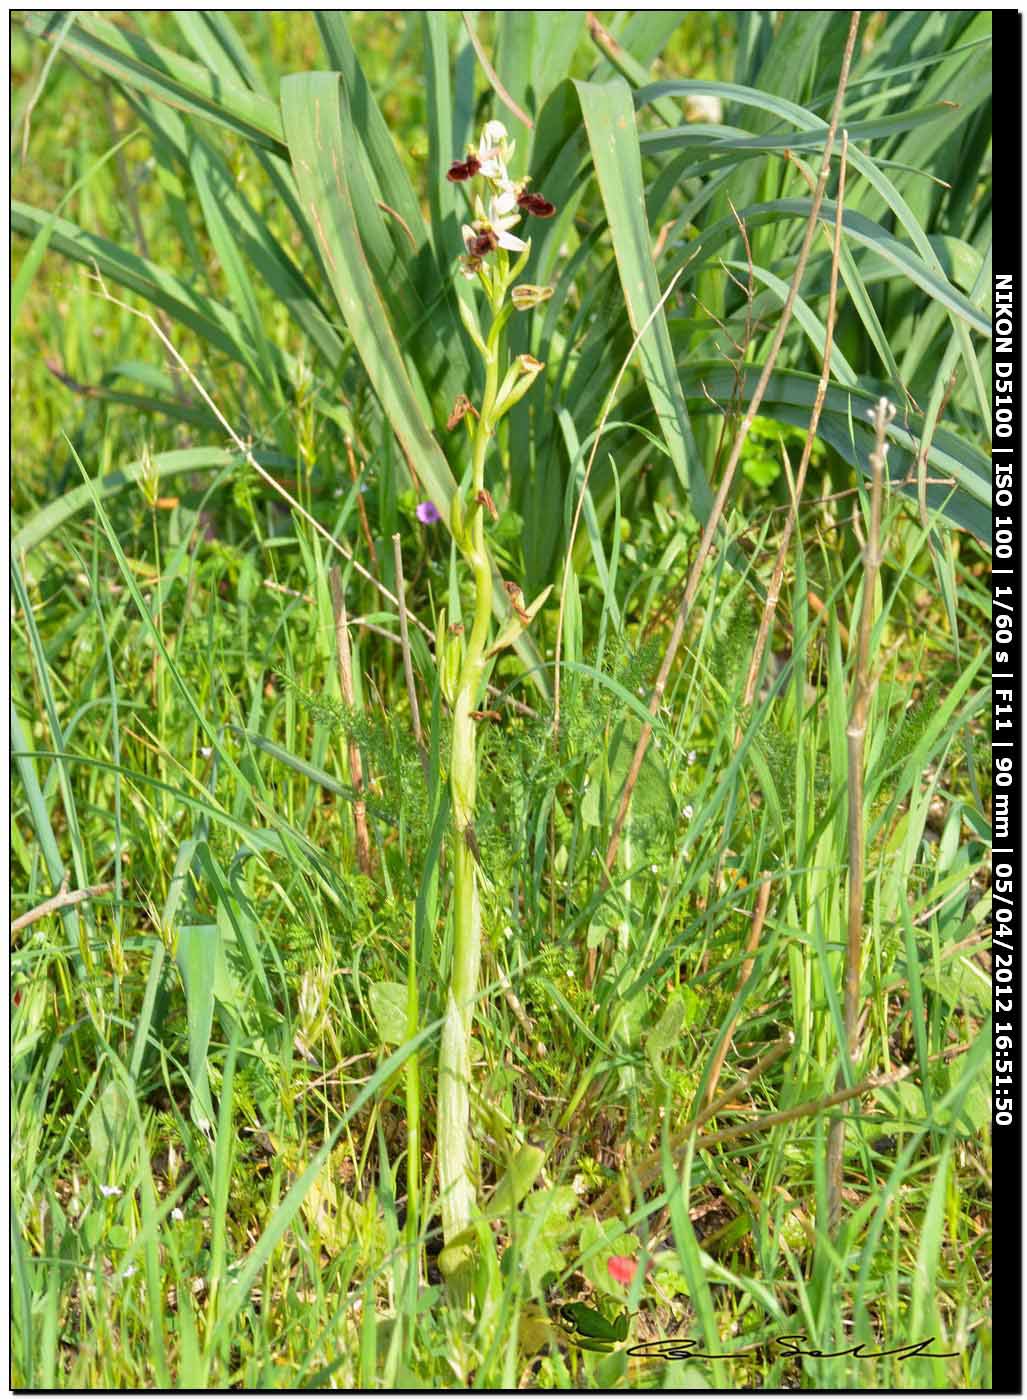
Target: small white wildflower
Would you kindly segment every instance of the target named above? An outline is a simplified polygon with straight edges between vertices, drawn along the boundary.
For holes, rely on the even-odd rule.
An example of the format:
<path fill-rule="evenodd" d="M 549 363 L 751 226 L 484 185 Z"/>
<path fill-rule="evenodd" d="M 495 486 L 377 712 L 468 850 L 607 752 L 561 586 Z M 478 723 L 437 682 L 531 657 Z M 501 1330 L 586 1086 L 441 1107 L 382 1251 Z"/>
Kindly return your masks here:
<path fill-rule="evenodd" d="M 181 1208 L 176 1206 L 170 1211 L 171 1218 L 176 1221 L 184 1221 L 184 1213 Z"/>
<path fill-rule="evenodd" d="M 687 804 L 683 809 L 682 814 L 684 816 L 685 820 L 690 822 L 693 818 L 694 812 L 693 808 L 691 804 Z"/>
<path fill-rule="evenodd" d="M 211 758 L 213 751 L 212 747 L 206 746 L 201 746 L 200 753 L 203 758 Z"/>
<path fill-rule="evenodd" d="M 650 867 L 651 873 L 656 874 L 658 873 L 658 865 L 653 863 Z"/>
<path fill-rule="evenodd" d="M 123 1193 L 122 1188 L 112 1185 L 101 1184 L 99 1190 L 104 1197 L 120 1197 Z"/>
<path fill-rule="evenodd" d="M 696 750 L 691 750 L 687 755 L 686 761 L 688 766 L 690 766 L 695 763 L 697 757 Z"/>
<path fill-rule="evenodd" d="M 138 1272 L 137 1266 L 129 1264 L 122 1270 L 120 1276 L 122 1280 L 126 1280 Z"/>

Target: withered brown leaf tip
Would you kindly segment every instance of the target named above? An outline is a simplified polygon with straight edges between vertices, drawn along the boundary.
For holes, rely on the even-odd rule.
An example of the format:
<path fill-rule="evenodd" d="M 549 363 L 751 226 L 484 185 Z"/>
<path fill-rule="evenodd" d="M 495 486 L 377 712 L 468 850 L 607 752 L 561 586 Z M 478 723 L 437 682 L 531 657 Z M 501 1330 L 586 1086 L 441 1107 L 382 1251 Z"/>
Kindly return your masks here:
<path fill-rule="evenodd" d="M 524 607 L 523 591 L 515 582 L 504 581 L 504 587 L 510 597 L 511 605 L 518 616 L 526 625 L 531 622 L 531 618 Z"/>
<path fill-rule="evenodd" d="M 477 412 L 467 396 L 460 393 L 456 399 L 450 416 L 447 421 L 447 429 L 452 431 L 470 411 L 477 418 Z"/>

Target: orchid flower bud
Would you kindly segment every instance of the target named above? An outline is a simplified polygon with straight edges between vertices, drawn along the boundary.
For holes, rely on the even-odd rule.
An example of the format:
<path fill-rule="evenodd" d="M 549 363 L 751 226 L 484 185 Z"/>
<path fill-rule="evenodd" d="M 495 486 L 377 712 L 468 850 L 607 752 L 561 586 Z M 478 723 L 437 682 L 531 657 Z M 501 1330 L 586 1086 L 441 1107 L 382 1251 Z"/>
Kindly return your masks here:
<path fill-rule="evenodd" d="M 511 299 L 516 310 L 521 311 L 527 310 L 539 305 L 551 298 L 554 288 L 529 284 L 519 284 L 511 290 Z"/>

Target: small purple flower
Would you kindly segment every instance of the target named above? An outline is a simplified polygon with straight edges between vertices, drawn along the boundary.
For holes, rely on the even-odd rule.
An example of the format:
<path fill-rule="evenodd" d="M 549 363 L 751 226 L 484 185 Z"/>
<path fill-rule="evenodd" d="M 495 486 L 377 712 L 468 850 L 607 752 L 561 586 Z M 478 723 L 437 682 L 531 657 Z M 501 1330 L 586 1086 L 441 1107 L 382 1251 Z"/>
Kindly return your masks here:
<path fill-rule="evenodd" d="M 416 508 L 416 515 L 418 520 L 425 525 L 430 525 L 438 522 L 441 518 L 440 513 L 432 501 L 421 501 Z"/>

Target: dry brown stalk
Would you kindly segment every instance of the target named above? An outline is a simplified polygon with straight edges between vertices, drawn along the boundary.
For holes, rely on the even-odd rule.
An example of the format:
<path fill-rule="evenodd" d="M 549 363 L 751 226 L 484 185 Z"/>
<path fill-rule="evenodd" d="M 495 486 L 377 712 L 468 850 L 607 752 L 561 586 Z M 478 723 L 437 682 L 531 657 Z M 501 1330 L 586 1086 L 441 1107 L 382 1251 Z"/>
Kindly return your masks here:
<path fill-rule="evenodd" d="M 837 290 L 847 159 L 848 133 L 843 130 L 836 209 L 823 363 L 792 497 L 790 510 L 786 519 L 760 623 L 744 691 L 743 705 L 747 707 L 753 703 L 759 670 L 767 643 L 780 595 L 786 560 L 793 532 L 797 526 L 799 509 L 813 447 L 830 377 L 830 366 L 836 317 Z M 813 606 L 822 612 L 824 606 L 817 597 Z M 811 602 L 815 595 L 810 593 Z"/>
<path fill-rule="evenodd" d="M 805 1117 L 811 1117 L 827 1109 L 902 1081 L 916 1072 L 917 1067 L 914 1063 L 886 1073 L 870 1075 L 854 1087 L 840 1089 L 831 1094 L 715 1132 L 695 1136 L 694 1143 L 696 1151 L 705 1150 L 721 1143 L 759 1134 L 768 1129 Z M 794 1037 L 788 1036 L 777 1043 L 747 1074 L 674 1136 L 671 1141 L 671 1151 L 681 1152 L 686 1149 L 692 1134 L 756 1079 L 768 1066 L 786 1052 L 794 1042 Z M 633 1184 L 638 1192 L 643 1191 L 662 1174 L 662 1153 L 656 1153 L 651 1160 L 633 1171 Z M 930 1056 L 929 1063 L 951 1060 L 968 1051 L 973 1043 L 967 1040 Z M 590 1208 L 599 1216 L 609 1210 L 614 1198 L 614 1188 L 610 1187 Z"/>
<path fill-rule="evenodd" d="M 839 1076 L 839 1087 L 845 1082 L 845 1059 L 852 1066 L 857 1053 L 865 870 L 864 797 L 864 753 L 868 713 L 875 682 L 868 662 L 877 580 L 881 562 L 881 525 L 886 467 L 887 429 L 895 414 L 895 407 L 882 397 L 874 411 L 875 446 L 869 460 L 871 468 L 870 519 L 863 551 L 863 586 L 850 718 L 847 727 L 849 880 L 844 1011 L 845 1042 Z M 831 1125 L 828 1140 L 828 1225 L 832 1230 L 840 1219 L 845 1120 L 841 1115 Z"/>
<path fill-rule="evenodd" d="M 747 435 L 761 403 L 787 330 L 809 255 L 830 170 L 831 156 L 858 28 L 860 12 L 856 11 L 852 17 L 825 144 L 819 179 L 813 199 L 802 245 L 779 323 L 764 367 L 735 439 L 720 487 L 714 501 L 685 590 L 649 705 L 650 714 L 655 716 L 661 707 L 670 671 L 679 648 L 698 588 L 703 568 L 713 543 Z M 652 735 L 652 725 L 645 724 L 638 739 L 606 854 L 605 863 L 607 874 L 612 872 L 632 794 Z"/>
<path fill-rule="evenodd" d="M 698 1136 L 695 1141 L 697 1151 L 706 1149 L 716 1144 L 759 1133 L 765 1130 L 803 1117 L 807 1117 L 858 1097 L 863 1094 L 901 1082 L 916 1071 L 917 1065 L 907 1065 L 888 1073 L 871 1075 L 851 1088 L 839 1089 L 832 1094 L 819 1099 L 809 1100 L 792 1108 L 767 1115 L 746 1124 L 741 1124 L 712 1133 Z M 966 1052 L 972 1042 L 966 1042 L 929 1058 L 933 1060 L 940 1058 L 949 1059 Z"/>
<path fill-rule="evenodd" d="M 114 889 L 114 882 L 108 882 L 71 891 L 67 887 L 67 876 L 58 893 L 11 922 L 11 939 L 13 944 L 18 933 L 27 927 L 45 917 L 62 909 L 74 906 L 88 899 L 108 893 Z"/>
<path fill-rule="evenodd" d="M 339 566 L 333 566 L 330 573 L 330 581 L 336 633 L 340 685 L 343 701 L 352 709 L 355 703 L 348 629 L 349 625 Z M 371 855 L 365 803 L 361 795 L 364 789 L 363 766 L 359 748 L 354 738 L 348 739 L 348 754 L 350 777 L 355 796 L 353 808 L 358 869 L 365 875 L 371 875 Z"/>
<path fill-rule="evenodd" d="M 756 952 L 766 916 L 770 895 L 772 876 L 764 871 L 757 893 L 756 905 L 753 914 L 743 962 L 738 977 L 738 988 L 743 988 L 749 979 L 754 965 Z M 711 1070 L 706 1093 L 707 1106 L 714 1101 L 718 1082 L 734 1033 L 741 1010 L 740 1005 L 715 1056 Z"/>
<path fill-rule="evenodd" d="M 463 16 L 466 30 L 475 53 L 489 82 L 496 94 L 512 113 L 519 120 L 530 130 L 534 130 L 534 124 L 531 119 L 516 102 L 502 83 L 481 42 L 474 29 L 469 15 L 465 12 Z"/>
<path fill-rule="evenodd" d="M 545 1059 L 548 1053 L 545 1043 L 535 1036 L 534 1025 L 516 994 L 504 969 L 496 963 L 496 977 L 508 1005 L 518 1022 L 536 1058 Z"/>
<path fill-rule="evenodd" d="M 684 1128 L 675 1133 L 671 1140 L 671 1150 L 680 1150 L 695 1130 L 746 1092 L 763 1073 L 787 1053 L 794 1044 L 794 1035 L 790 1032 L 772 1045 L 743 1076 L 720 1095 L 707 1104 Z M 661 1159 L 658 1154 L 656 1158 L 633 1172 L 636 1189 L 642 1191 L 659 1176 L 662 1169 Z M 611 1186 L 592 1206 L 593 1211 L 601 1215 L 612 1201 L 614 1190 Z"/>

